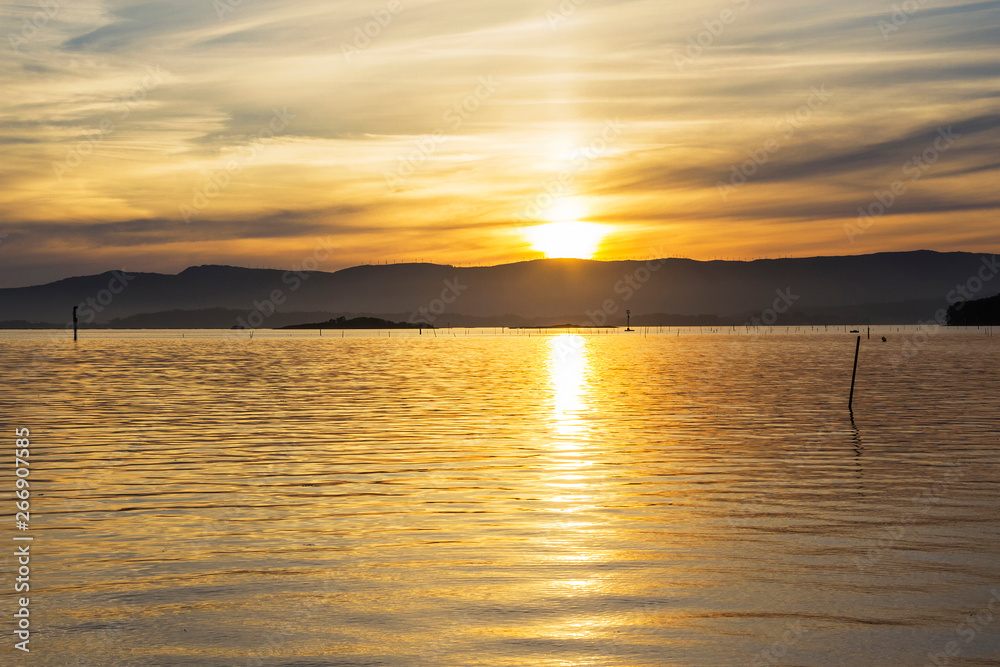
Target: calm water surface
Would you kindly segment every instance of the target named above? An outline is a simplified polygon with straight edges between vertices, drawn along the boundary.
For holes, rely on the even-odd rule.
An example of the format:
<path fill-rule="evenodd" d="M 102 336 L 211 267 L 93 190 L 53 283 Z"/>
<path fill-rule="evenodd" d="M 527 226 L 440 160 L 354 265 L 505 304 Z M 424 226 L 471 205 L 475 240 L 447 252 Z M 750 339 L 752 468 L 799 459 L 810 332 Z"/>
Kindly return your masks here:
<path fill-rule="evenodd" d="M 1000 394 L 1000 340 L 976 332 L 921 335 L 882 328 L 862 343 L 853 419 L 846 406 L 855 342 L 851 334 L 697 335 L 697 331 L 618 335 L 523 332 L 351 332 L 344 338 L 307 332 L 85 332 L 78 344 L 48 332 L 0 334 L 0 399 L 9 449 L 15 427 L 30 427 L 32 444 L 31 655 L 13 651 L 13 476 L 7 463 L 3 477 L 3 665 L 541 665 L 928 665 L 932 654 L 948 665 L 1000 665 Z"/>

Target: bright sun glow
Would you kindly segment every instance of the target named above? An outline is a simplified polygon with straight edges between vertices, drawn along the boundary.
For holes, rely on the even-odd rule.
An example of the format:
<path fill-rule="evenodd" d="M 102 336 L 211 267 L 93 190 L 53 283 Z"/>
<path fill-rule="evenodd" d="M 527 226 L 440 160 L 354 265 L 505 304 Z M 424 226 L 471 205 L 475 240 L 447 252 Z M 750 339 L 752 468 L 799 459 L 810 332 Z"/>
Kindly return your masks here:
<path fill-rule="evenodd" d="M 526 235 L 534 250 L 544 253 L 547 258 L 568 258 L 591 259 L 597 251 L 600 243 L 607 233 L 605 226 L 599 224 L 575 221 L 563 221 L 536 226 L 526 230 Z"/>
<path fill-rule="evenodd" d="M 525 235 L 534 250 L 541 252 L 548 258 L 570 258 L 589 259 L 593 258 L 608 230 L 607 226 L 581 221 L 587 217 L 588 210 L 584 200 L 580 197 L 568 196 L 556 200 L 542 212 L 542 216 L 551 222 L 525 230 Z"/>

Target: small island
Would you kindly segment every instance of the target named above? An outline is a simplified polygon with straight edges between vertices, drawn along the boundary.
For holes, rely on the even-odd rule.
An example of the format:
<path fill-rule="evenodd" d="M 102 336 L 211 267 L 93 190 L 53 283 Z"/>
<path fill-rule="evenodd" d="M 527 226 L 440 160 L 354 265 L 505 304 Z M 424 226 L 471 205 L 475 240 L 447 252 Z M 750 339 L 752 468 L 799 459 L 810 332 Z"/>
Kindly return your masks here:
<path fill-rule="evenodd" d="M 424 329 L 435 329 L 432 325 L 425 323 L 396 322 L 374 317 L 359 317 L 348 319 L 342 316 L 324 322 L 287 325 L 280 329 Z"/>

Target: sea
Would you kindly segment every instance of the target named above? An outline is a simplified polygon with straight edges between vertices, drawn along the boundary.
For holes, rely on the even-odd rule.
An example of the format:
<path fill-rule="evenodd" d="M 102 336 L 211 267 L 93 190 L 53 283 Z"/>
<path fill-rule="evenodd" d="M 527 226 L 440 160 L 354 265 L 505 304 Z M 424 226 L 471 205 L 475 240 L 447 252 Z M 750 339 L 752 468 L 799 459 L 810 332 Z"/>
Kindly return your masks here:
<path fill-rule="evenodd" d="M 42 666 L 648 666 L 1000 666 L 1000 343 L 987 328 L 829 326 L 788 328 L 470 329 L 355 331 L 80 331 L 0 331 L 0 405 L 3 423 L 0 664 Z M 17 516 L 15 491 L 27 491 L 28 517 Z"/>

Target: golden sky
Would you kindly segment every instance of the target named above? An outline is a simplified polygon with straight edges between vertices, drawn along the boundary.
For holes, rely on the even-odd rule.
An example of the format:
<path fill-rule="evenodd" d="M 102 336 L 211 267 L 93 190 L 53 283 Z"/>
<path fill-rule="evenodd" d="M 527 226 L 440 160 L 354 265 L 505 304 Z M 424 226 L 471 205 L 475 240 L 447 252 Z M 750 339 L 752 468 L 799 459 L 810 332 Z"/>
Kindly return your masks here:
<path fill-rule="evenodd" d="M 854 254 L 887 250 L 998 250 L 1000 147 L 1000 2 L 882 1 L 725 0 L 714 2 L 635 1 L 407 0 L 346 1 L 172 0 L 137 3 L 52 0 L 42 4 L 3 4 L 3 57 L 0 61 L 0 286 L 18 286 L 111 269 L 174 272 L 197 263 L 290 268 L 330 241 L 338 248 L 320 268 L 330 270 L 365 262 L 495 263 L 538 257 L 530 227 L 580 221 L 603 225 L 597 258 L 681 256 L 699 259 Z"/>

